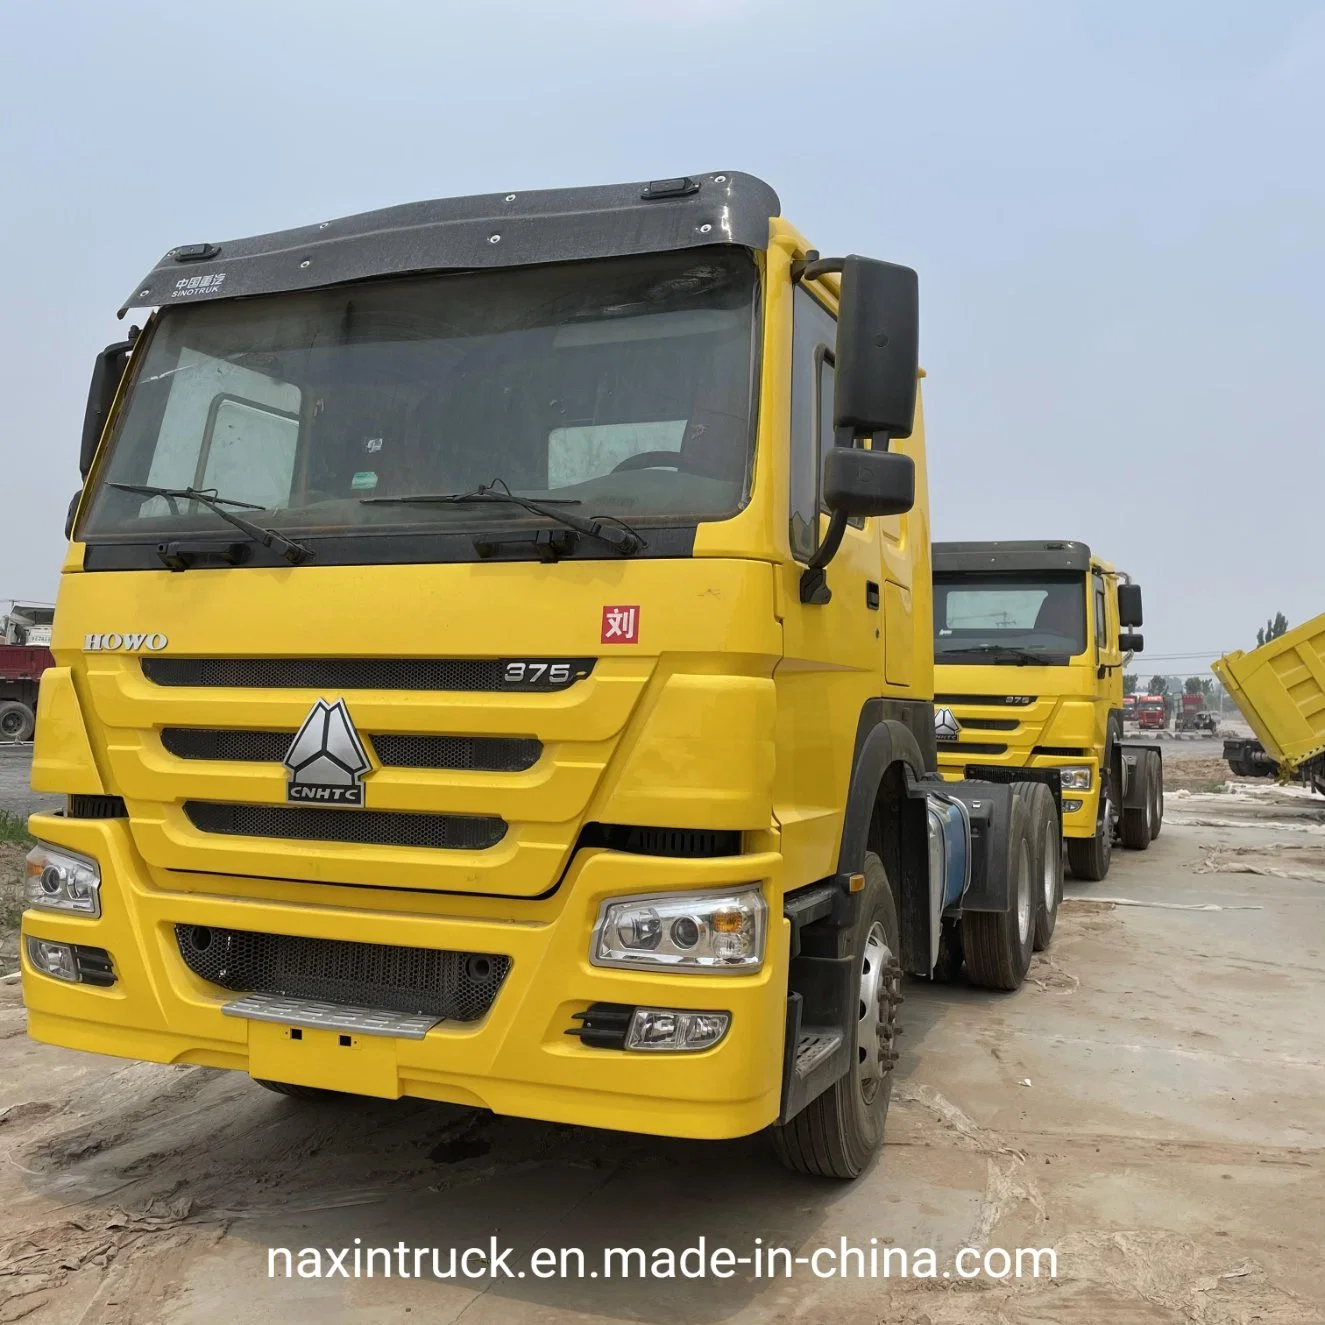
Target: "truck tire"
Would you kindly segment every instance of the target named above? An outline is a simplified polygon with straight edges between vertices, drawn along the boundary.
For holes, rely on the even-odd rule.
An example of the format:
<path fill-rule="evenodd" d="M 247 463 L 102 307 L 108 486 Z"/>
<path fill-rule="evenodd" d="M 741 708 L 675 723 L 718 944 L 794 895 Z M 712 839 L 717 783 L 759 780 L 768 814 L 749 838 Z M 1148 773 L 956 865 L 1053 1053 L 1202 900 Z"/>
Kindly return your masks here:
<path fill-rule="evenodd" d="M 867 851 L 863 866 L 865 885 L 861 895 L 859 916 L 852 938 L 852 952 L 859 955 L 857 1017 L 852 1019 L 853 1068 L 788 1122 L 770 1129 L 774 1148 L 782 1164 L 798 1173 L 846 1180 L 858 1177 L 881 1145 L 891 1094 L 901 975 L 895 954 L 899 951 L 899 936 L 894 897 L 879 855 Z"/>
<path fill-rule="evenodd" d="M 1048 947 L 1055 927 L 1058 908 L 1062 898 L 1063 872 L 1061 825 L 1053 794 L 1044 783 L 1026 784 L 1031 836 L 1034 845 L 1033 876 L 1038 885 L 1033 944 L 1034 951 L 1041 951 Z"/>
<path fill-rule="evenodd" d="M 346 1100 L 354 1097 L 345 1093 L 326 1089 L 256 1078 L 251 1078 L 259 1085 L 268 1090 L 281 1095 L 307 1101 L 322 1101 L 326 1102 Z"/>
<path fill-rule="evenodd" d="M 1154 799 L 1154 812 L 1151 831 L 1152 840 L 1161 834 L 1164 811 L 1163 788 L 1163 761 L 1156 752 L 1149 752 L 1151 767 L 1150 773 L 1152 794 Z"/>
<path fill-rule="evenodd" d="M 28 706 L 18 701 L 0 702 L 0 741 L 13 742 L 23 742 L 31 739 L 35 725 L 35 715 Z"/>
<path fill-rule="evenodd" d="M 1036 849 L 1030 830 L 1030 815 L 1020 794 L 1011 799 L 1011 820 L 1009 825 L 1006 868 L 1011 892 L 1009 909 L 1004 912 L 970 912 L 962 918 L 962 938 L 967 974 L 972 983 L 985 988 L 1011 991 L 1021 986 L 1029 967 L 1034 939 L 1037 889 L 1034 868 Z"/>
<path fill-rule="evenodd" d="M 1148 752 L 1136 761 L 1136 775 L 1141 781 L 1140 795 L 1141 805 L 1123 807 L 1121 818 L 1121 838 L 1123 846 L 1131 850 L 1143 851 L 1149 849 L 1153 837 L 1154 801 L 1151 774 L 1152 761 Z"/>
<path fill-rule="evenodd" d="M 1100 816 L 1095 836 L 1089 839 L 1081 838 L 1066 838 L 1067 858 L 1073 877 L 1083 881 L 1100 881 L 1107 876 L 1111 862 L 1112 842 L 1111 802 L 1106 788 L 1103 794 Z"/>

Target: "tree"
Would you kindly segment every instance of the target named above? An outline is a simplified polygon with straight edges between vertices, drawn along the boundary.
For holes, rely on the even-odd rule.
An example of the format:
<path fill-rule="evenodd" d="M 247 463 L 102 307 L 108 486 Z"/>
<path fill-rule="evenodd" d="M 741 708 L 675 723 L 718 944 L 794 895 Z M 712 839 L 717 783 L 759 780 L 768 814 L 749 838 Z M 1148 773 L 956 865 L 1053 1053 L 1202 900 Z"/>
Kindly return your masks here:
<path fill-rule="evenodd" d="M 1139 677 L 1135 674 L 1124 674 L 1123 679 L 1123 691 L 1124 695 L 1133 695 L 1137 693 L 1139 682 Z"/>
<path fill-rule="evenodd" d="M 1186 679 L 1184 686 L 1185 693 L 1195 695 L 1204 694 L 1204 687 L 1202 678 L 1193 676 Z"/>
<path fill-rule="evenodd" d="M 1213 698 L 1215 691 L 1215 681 L 1213 677 L 1200 678 L 1200 687 L 1202 695 L 1208 699 Z"/>
<path fill-rule="evenodd" d="M 1289 628 L 1286 616 L 1281 612 L 1277 612 L 1273 618 L 1268 620 L 1265 627 L 1258 629 L 1257 636 L 1257 647 L 1261 646 L 1285 634 Z"/>
<path fill-rule="evenodd" d="M 1167 676 L 1160 675 L 1156 675 L 1151 678 L 1148 693 L 1162 696 L 1167 695 L 1169 688 L 1169 680 Z"/>

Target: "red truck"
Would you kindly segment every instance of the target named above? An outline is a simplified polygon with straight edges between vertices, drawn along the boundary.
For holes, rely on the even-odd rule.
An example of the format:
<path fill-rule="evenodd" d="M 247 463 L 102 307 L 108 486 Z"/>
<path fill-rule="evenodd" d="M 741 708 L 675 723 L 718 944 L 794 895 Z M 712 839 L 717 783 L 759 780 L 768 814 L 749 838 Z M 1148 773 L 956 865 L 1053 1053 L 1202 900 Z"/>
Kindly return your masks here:
<path fill-rule="evenodd" d="M 1197 718 L 1204 708 L 1204 696 L 1199 693 L 1182 693 L 1180 703 L 1175 718 L 1175 731 L 1195 731 L 1199 729 Z"/>
<path fill-rule="evenodd" d="M 1138 697 L 1137 710 L 1138 723 L 1141 729 L 1162 730 L 1167 726 L 1168 708 L 1169 702 L 1165 696 L 1148 694 Z"/>
<path fill-rule="evenodd" d="M 49 606 L 15 603 L 1 623 L 4 632 L 0 638 L 0 743 L 29 741 L 33 733 L 39 681 L 43 671 L 55 664 L 49 646 L 53 610 Z"/>

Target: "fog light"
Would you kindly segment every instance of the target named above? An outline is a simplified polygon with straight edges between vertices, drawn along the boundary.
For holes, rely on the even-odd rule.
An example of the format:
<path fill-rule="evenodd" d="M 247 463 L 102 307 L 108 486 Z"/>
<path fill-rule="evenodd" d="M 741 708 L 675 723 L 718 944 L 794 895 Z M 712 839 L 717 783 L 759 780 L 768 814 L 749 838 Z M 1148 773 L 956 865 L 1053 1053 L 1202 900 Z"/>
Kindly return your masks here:
<path fill-rule="evenodd" d="M 76 983 L 80 978 L 73 947 L 70 945 L 27 937 L 27 951 L 29 962 L 35 970 L 54 978 Z"/>
<path fill-rule="evenodd" d="M 669 1009 L 640 1007 L 634 1010 L 625 1045 L 627 1049 L 654 1051 L 696 1051 L 710 1048 L 724 1037 L 730 1022 L 730 1014 L 723 1012 L 698 1012 Z"/>
<path fill-rule="evenodd" d="M 100 915 L 99 891 L 101 879 L 97 863 L 89 858 L 38 842 L 26 856 L 25 898 L 29 907 L 70 912 L 96 918 Z"/>
<path fill-rule="evenodd" d="M 1062 810 L 1065 814 L 1079 811 L 1082 807 L 1084 803 L 1081 799 L 1066 799 L 1062 801 Z"/>

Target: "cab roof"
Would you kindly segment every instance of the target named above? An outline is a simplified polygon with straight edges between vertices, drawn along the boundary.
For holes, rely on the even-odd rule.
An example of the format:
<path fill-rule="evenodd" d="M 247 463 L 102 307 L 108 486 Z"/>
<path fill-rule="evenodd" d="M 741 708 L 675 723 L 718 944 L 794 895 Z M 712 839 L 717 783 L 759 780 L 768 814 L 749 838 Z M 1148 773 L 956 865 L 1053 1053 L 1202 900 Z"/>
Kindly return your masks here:
<path fill-rule="evenodd" d="M 781 213 L 776 192 L 759 178 L 734 171 L 624 184 L 462 197 L 412 203 L 244 239 L 188 244 L 171 249 L 137 286 L 118 312 L 121 317 L 131 308 L 168 306 L 317 288 L 412 273 L 508 267 L 725 245 L 762 250 L 769 245 L 770 220 Z"/>
<path fill-rule="evenodd" d="M 1015 571 L 1078 571 L 1084 573 L 1091 569 L 1093 560 L 1090 549 L 1085 543 L 1074 541 L 1055 541 L 1022 540 L 1018 541 L 938 542 L 932 545 L 932 567 L 934 572 Z"/>

